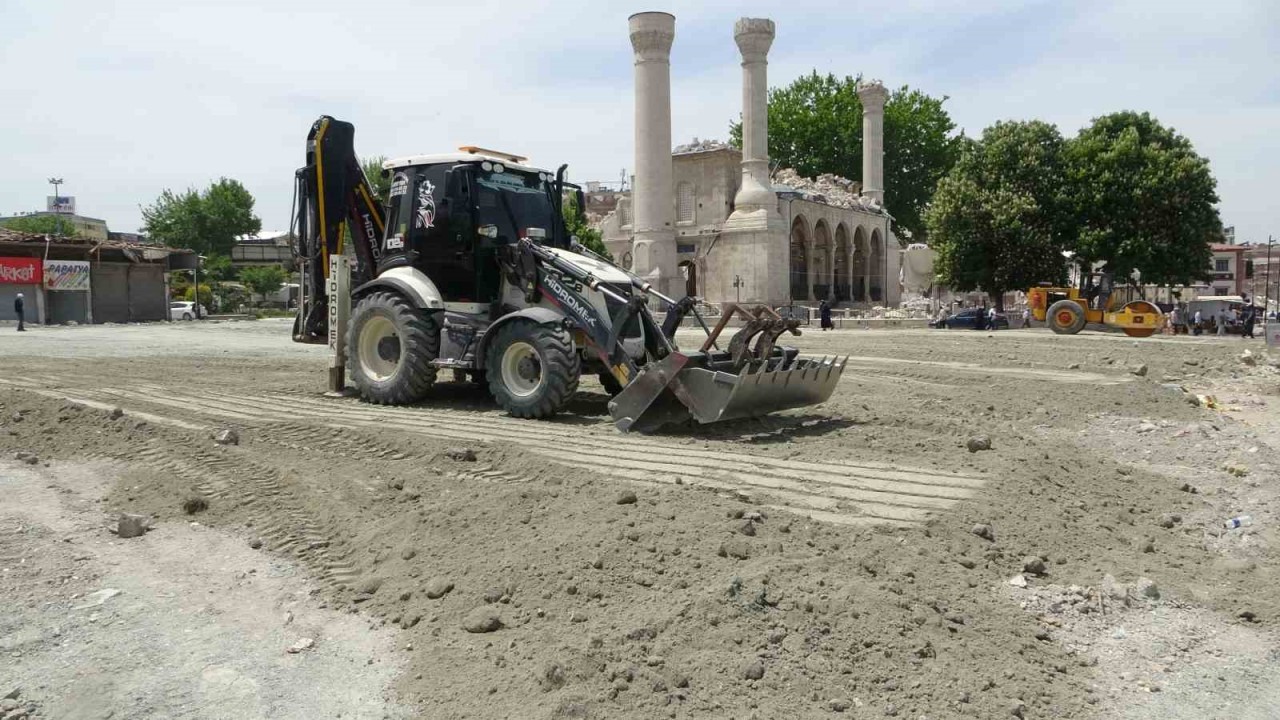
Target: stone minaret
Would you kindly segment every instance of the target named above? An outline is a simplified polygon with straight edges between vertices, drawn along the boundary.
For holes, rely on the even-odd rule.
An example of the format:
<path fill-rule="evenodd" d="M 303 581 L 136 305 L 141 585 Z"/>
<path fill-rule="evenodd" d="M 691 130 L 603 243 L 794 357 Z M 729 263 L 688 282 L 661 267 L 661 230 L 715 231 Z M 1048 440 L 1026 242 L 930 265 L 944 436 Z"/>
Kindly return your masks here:
<path fill-rule="evenodd" d="M 741 185 L 735 196 L 733 211 L 724 224 L 721 239 L 708 258 L 707 299 L 713 302 L 729 302 L 741 296 L 743 302 L 785 303 L 789 287 L 787 222 L 778 212 L 778 200 L 769 177 L 767 104 L 767 55 L 775 37 L 775 24 L 769 19 L 742 18 L 734 25 L 734 38 L 741 54 L 743 73 L 743 145 Z M 734 280 L 742 281 L 742 287 L 733 287 Z"/>
<path fill-rule="evenodd" d="M 741 54 L 743 71 L 742 168 L 742 183 L 735 197 L 735 208 L 748 213 L 767 207 L 776 209 L 777 203 L 769 178 L 768 153 L 767 78 L 767 55 L 775 36 L 775 24 L 769 19 L 743 18 L 735 23 L 734 38 Z"/>
<path fill-rule="evenodd" d="M 863 106 L 863 149 L 862 194 L 875 200 L 883 206 L 885 201 L 884 174 L 884 107 L 889 95 L 881 82 L 877 80 L 859 84 L 858 93 Z"/>
<path fill-rule="evenodd" d="M 670 294 L 679 282 L 675 247 L 670 80 L 670 53 L 675 33 L 675 17 L 667 13 L 643 12 L 629 17 L 630 40 L 634 51 L 635 85 L 635 178 L 633 188 L 633 230 L 634 234 L 633 271 L 662 292 Z"/>

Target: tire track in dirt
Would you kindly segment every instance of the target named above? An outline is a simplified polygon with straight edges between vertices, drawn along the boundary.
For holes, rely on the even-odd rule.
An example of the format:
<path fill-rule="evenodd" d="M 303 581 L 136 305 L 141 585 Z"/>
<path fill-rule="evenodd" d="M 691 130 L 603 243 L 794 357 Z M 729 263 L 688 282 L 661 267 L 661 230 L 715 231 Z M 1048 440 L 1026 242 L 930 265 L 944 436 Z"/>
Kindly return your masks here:
<path fill-rule="evenodd" d="M 518 420 L 497 414 L 438 409 L 376 407 L 350 400 L 328 400 L 305 395 L 275 394 L 253 397 L 217 392 L 178 392 L 152 385 L 132 388 L 101 388 L 91 392 L 116 402 L 147 403 L 249 425 L 263 441 L 306 451 L 328 446 L 332 453 L 346 457 L 388 459 L 411 456 L 386 441 L 351 441 L 350 434 L 357 428 L 398 431 L 449 440 L 480 441 L 515 446 L 563 466 L 587 469 L 609 466 L 611 474 L 641 483 L 691 483 L 729 492 L 751 492 L 768 496 L 775 506 L 833 522 L 914 524 L 972 495 L 985 484 L 980 478 L 942 471 L 909 468 L 886 463 L 814 463 L 679 446 L 644 437 L 619 435 L 604 421 L 589 425 Z M 520 478 L 491 469 L 467 471 L 477 481 Z"/>

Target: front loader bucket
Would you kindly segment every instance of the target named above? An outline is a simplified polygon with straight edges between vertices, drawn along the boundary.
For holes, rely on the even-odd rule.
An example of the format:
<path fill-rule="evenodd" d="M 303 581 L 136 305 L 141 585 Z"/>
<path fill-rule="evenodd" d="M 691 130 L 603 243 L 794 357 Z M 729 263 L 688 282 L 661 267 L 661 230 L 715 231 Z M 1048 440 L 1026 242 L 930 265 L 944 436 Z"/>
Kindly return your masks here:
<path fill-rule="evenodd" d="M 678 422 L 692 418 L 703 424 L 767 414 L 774 411 L 820 404 L 833 394 L 846 362 L 835 358 L 817 360 L 797 358 L 788 364 L 784 360 L 761 366 L 753 372 L 748 368 L 739 374 L 699 367 L 678 351 L 656 363 L 646 366 L 629 385 L 610 402 L 609 408 L 618 430 L 648 432 L 666 424 Z"/>

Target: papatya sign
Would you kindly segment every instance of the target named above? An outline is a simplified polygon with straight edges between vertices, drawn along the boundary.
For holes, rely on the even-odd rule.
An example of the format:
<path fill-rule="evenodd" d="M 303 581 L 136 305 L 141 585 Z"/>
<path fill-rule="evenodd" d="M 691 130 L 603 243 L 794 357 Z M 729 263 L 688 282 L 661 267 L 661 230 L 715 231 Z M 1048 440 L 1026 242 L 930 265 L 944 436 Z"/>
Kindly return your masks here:
<path fill-rule="evenodd" d="M 38 285 L 42 283 L 43 277 L 41 260 L 37 258 L 0 257 L 0 284 L 27 284 Z"/>

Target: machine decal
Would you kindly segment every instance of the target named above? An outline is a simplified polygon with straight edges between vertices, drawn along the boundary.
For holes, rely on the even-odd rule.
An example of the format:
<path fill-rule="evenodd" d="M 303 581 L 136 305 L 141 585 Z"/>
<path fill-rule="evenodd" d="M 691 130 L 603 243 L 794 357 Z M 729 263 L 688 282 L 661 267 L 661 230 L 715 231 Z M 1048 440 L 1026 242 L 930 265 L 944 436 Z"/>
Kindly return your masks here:
<path fill-rule="evenodd" d="M 553 273 L 548 272 L 543 275 L 543 283 L 555 298 L 556 303 L 574 314 L 581 322 L 588 329 L 594 334 L 598 327 L 596 313 L 581 299 L 572 293 L 561 283 L 561 277 Z"/>
<path fill-rule="evenodd" d="M 416 216 L 416 227 L 420 229 L 430 229 L 434 227 L 434 221 L 436 213 L 436 207 L 434 199 L 434 185 L 428 180 L 424 179 L 418 188 L 418 197 L 419 205 Z"/>
<path fill-rule="evenodd" d="M 404 173 L 395 173 L 390 189 L 388 197 L 397 197 L 405 194 L 408 189 L 408 176 Z"/>
<path fill-rule="evenodd" d="M 404 245 L 404 240 L 402 235 L 398 234 L 387 238 L 386 243 L 386 250 L 388 251 L 400 249 L 403 249 Z"/>

